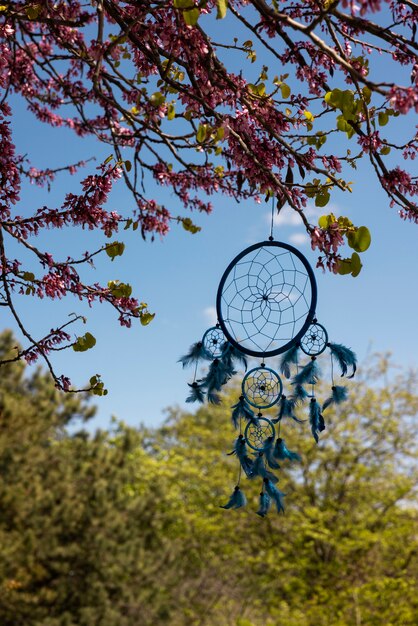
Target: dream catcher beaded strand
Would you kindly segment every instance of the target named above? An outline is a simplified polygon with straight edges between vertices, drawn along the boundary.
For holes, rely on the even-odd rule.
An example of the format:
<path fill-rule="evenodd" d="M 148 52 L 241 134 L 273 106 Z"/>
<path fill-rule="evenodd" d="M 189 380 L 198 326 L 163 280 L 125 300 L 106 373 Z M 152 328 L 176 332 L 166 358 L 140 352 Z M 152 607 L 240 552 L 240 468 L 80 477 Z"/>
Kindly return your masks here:
<path fill-rule="evenodd" d="M 195 373 L 187 402 L 204 402 L 220 403 L 219 393 L 241 365 L 246 372 L 241 382 L 241 395 L 232 408 L 232 424 L 239 433 L 229 454 L 236 457 L 239 463 L 237 483 L 228 501 L 222 508 L 237 509 L 245 506 L 247 501 L 241 486 L 241 479 L 260 480 L 261 484 L 257 514 L 264 518 L 273 504 L 278 512 L 284 512 L 284 494 L 277 488 L 278 478 L 274 472 L 280 469 L 280 462 L 301 462 L 300 454 L 289 449 L 281 435 L 283 421 L 290 419 L 300 424 L 309 421 L 313 437 L 318 444 L 320 433 L 326 428 L 322 412 L 331 405 L 340 403 L 347 398 L 347 387 L 334 385 L 334 361 L 339 365 L 344 376 L 356 370 L 356 357 L 351 350 L 340 344 L 329 343 L 326 329 L 316 321 L 317 288 L 313 271 L 305 257 L 295 247 L 274 240 L 271 233 L 269 240 L 250 246 L 235 257 L 224 272 L 218 288 L 216 302 L 218 324 L 206 331 L 201 341 L 191 346 L 189 353 L 180 359 L 184 366 L 195 365 Z M 320 375 L 317 359 L 328 347 L 331 352 L 332 393 L 321 406 L 314 394 Z M 295 414 L 299 407 L 309 401 L 308 419 L 301 419 Z M 278 371 L 266 364 L 266 360 L 281 354 Z M 260 364 L 247 371 L 247 356 L 260 359 Z M 261 411 L 277 407 L 277 416 L 269 418 Z M 281 375 L 290 382 L 290 393 L 285 394 Z M 311 359 L 305 365 L 298 364 L 301 352 Z M 198 367 L 206 363 L 207 372 L 198 378 Z"/>

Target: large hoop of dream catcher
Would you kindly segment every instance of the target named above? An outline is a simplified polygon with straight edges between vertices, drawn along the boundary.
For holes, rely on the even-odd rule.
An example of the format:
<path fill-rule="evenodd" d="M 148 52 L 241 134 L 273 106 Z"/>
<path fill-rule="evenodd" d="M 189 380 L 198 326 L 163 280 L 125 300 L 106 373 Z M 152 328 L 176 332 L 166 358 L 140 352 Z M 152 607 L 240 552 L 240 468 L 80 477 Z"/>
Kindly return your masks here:
<path fill-rule="evenodd" d="M 269 357 L 288 351 L 303 336 L 314 318 L 317 300 L 317 290 L 315 277 L 307 260 L 295 247 L 282 242 L 266 241 L 251 246 L 244 250 L 233 259 L 223 274 L 218 289 L 216 303 L 219 324 L 227 340 L 237 349 L 251 356 Z"/>

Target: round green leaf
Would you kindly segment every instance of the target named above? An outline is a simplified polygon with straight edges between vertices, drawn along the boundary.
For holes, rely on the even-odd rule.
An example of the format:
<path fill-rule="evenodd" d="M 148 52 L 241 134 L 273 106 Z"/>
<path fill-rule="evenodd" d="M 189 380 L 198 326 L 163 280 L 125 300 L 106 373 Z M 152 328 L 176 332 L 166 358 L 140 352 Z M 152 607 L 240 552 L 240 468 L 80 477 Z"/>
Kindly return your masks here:
<path fill-rule="evenodd" d="M 362 264 L 359 256 L 355 251 L 352 255 L 351 260 L 351 266 L 352 270 L 351 273 L 353 277 L 357 277 L 360 272 L 362 267 Z"/>
<path fill-rule="evenodd" d="M 371 242 L 371 236 L 370 232 L 366 226 L 362 226 L 354 233 L 350 233 L 350 236 L 347 236 L 348 242 L 351 247 L 357 252 L 362 252 L 366 251 L 369 247 Z"/>
<path fill-rule="evenodd" d="M 338 274 L 342 275 L 351 274 L 352 269 L 351 264 L 351 260 L 349 259 L 341 259 L 338 264 Z"/>

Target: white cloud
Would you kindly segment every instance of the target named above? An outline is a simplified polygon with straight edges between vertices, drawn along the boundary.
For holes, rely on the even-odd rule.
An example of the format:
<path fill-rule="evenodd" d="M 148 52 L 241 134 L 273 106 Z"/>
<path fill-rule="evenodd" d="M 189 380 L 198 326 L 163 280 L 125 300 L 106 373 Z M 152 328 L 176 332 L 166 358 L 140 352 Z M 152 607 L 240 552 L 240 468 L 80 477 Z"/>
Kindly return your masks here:
<path fill-rule="evenodd" d="M 279 213 L 275 212 L 273 220 L 274 226 L 288 226 L 293 227 L 302 226 L 303 224 L 302 220 L 298 212 L 292 209 L 287 205 L 281 209 Z M 338 216 L 341 212 L 341 208 L 331 202 L 327 206 L 323 208 L 316 207 L 313 202 L 309 202 L 303 210 L 310 223 L 316 225 L 319 217 L 324 214 L 334 213 Z M 271 222 L 271 213 L 266 213 L 265 216 L 267 222 Z"/>
<path fill-rule="evenodd" d="M 274 218 L 274 226 L 300 226 L 302 222 L 300 217 L 298 213 L 289 207 L 285 205 L 281 210 L 278 215 L 275 211 Z M 271 215 L 268 215 L 268 219 L 271 220 Z"/>
<path fill-rule="evenodd" d="M 309 238 L 307 234 L 303 232 L 296 232 L 289 236 L 289 241 L 294 244 L 297 245 L 305 245 L 309 243 Z"/>
<path fill-rule="evenodd" d="M 203 314 L 210 325 L 214 326 L 217 322 L 217 315 L 216 308 L 213 306 L 208 306 L 210 307 L 206 307 L 203 311 Z"/>

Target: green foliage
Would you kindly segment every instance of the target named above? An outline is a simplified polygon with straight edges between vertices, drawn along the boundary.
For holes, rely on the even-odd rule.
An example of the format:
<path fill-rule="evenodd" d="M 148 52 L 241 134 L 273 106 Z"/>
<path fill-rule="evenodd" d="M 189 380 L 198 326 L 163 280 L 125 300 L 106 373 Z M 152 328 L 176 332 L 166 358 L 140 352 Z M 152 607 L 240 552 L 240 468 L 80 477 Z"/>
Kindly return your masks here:
<path fill-rule="evenodd" d="M 106 253 L 111 259 L 112 261 L 114 260 L 116 256 L 122 256 L 125 249 L 125 244 L 121 242 L 115 241 L 108 244 L 107 244 L 105 249 Z M 128 161 L 124 164 L 127 165 Z"/>
<path fill-rule="evenodd" d="M 191 219 L 192 218 L 181 218 L 180 220 L 184 229 L 188 232 L 195 234 L 200 231 L 201 231 L 201 227 L 195 225 Z"/>
<path fill-rule="evenodd" d="M 227 0 L 217 0 L 217 19 L 222 19 L 226 16 L 228 4 Z"/>
<path fill-rule="evenodd" d="M 88 435 L 71 424 L 92 414 L 82 398 L 60 394 L 39 370 L 28 379 L 22 362 L 2 368 L 0 391 L 0 618 L 1 626 L 319 626 L 415 626 L 418 609 L 418 516 L 416 507 L 418 406 L 414 376 L 398 377 L 389 385 L 387 363 L 383 358 L 363 374 L 363 380 L 352 384 L 350 402 L 325 412 L 327 428 L 318 447 L 304 426 L 284 422 L 283 434 L 289 446 L 302 454 L 302 462 L 292 465 L 282 461 L 280 487 L 286 494 L 287 513 L 260 519 L 254 512 L 260 486 L 245 478 L 241 484 L 250 502 L 247 509 L 229 512 L 221 509 L 235 485 L 237 470 L 235 459 L 228 456 L 235 435 L 230 424 L 230 409 L 240 392 L 232 392 L 220 406 L 202 407 L 193 415 L 172 409 L 166 423 L 156 430 L 132 429 L 118 423 L 112 431 Z M 0 335 L 0 354 L 13 353 L 14 338 Z M 380 387 L 376 373 L 385 381 Z"/>
<path fill-rule="evenodd" d="M 362 266 L 361 259 L 357 253 L 361 253 L 367 250 L 371 243 L 371 235 L 369 229 L 364 226 L 356 227 L 349 218 L 343 216 L 337 217 L 332 213 L 330 214 L 321 216 L 318 221 L 320 228 L 326 231 L 332 231 L 336 229 L 339 234 L 346 237 L 348 245 L 355 251 L 350 258 L 345 258 L 340 260 L 338 266 L 338 273 L 342 275 L 351 274 L 354 278 L 360 273 Z"/>
<path fill-rule="evenodd" d="M 86 332 L 83 336 L 77 338 L 76 342 L 72 345 L 74 352 L 84 352 L 92 348 L 96 345 L 96 340 L 94 336 L 90 332 Z"/>

